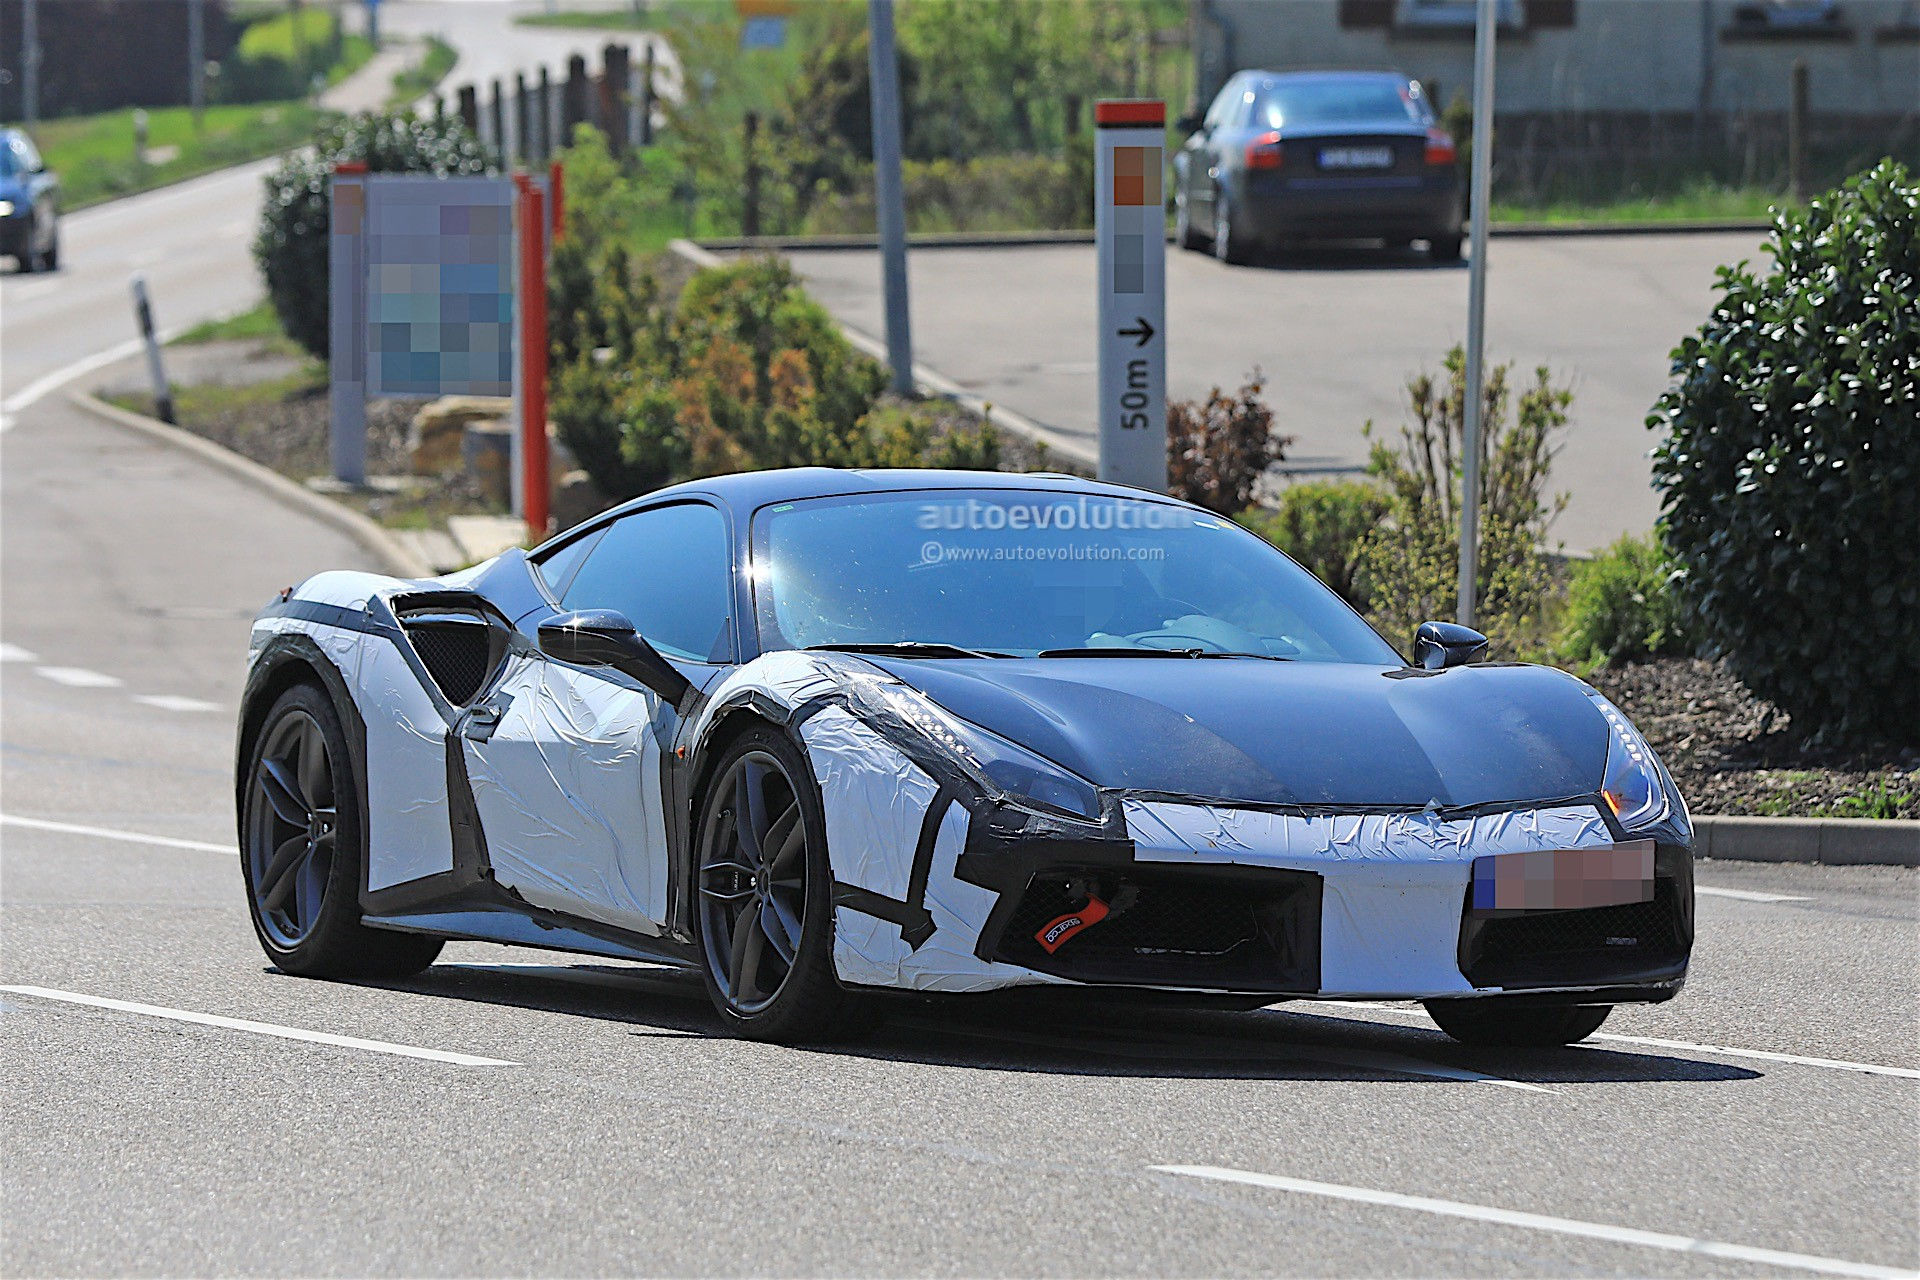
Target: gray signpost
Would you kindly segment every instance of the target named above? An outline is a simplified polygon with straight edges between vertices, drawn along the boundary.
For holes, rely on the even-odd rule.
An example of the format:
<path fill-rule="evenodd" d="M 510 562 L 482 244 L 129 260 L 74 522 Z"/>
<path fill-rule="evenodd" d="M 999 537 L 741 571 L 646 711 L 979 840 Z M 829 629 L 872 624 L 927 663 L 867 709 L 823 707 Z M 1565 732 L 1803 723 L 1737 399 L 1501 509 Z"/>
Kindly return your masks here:
<path fill-rule="evenodd" d="M 1161 101 L 1100 101 L 1096 106 L 1095 214 L 1097 263 L 1099 478 L 1162 493 L 1167 488 L 1164 163 L 1165 109 Z"/>

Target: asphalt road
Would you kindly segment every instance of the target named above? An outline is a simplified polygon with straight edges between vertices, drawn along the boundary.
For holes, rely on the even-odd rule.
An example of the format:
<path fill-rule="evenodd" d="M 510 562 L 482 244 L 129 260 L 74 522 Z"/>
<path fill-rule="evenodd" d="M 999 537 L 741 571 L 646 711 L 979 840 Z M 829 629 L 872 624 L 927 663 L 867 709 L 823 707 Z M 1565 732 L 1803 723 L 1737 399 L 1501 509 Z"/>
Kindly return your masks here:
<path fill-rule="evenodd" d="M 307 982 L 268 969 L 248 929 L 232 842 L 230 752 L 248 618 L 273 590 L 321 567 L 364 565 L 353 545 L 223 475 L 30 390 L 127 333 L 111 252 L 148 254 L 165 324 L 181 325 L 249 299 L 243 239 L 208 236 L 253 190 L 245 175 L 141 198 L 75 218 L 57 287 L 23 298 L 34 276 L 0 282 L 0 342 L 12 427 L 0 440 L 0 1270 L 10 1275 L 631 1273 L 1869 1275 L 1920 1265 L 1919 879 L 1911 870 L 1705 865 L 1694 982 L 1672 1005 L 1621 1011 L 1586 1048 L 1534 1053 L 1465 1051 L 1411 1009 L 1301 1005 L 1237 1016 L 938 1004 L 912 1007 L 867 1042 L 831 1050 L 776 1049 L 723 1038 L 696 985 L 654 971 L 463 943 L 420 979 L 391 987 Z"/>
<path fill-rule="evenodd" d="M 1397 443 L 1409 376 L 1438 370 L 1447 347 L 1464 342 L 1467 290 L 1465 265 L 1433 266 L 1421 253 L 1333 249 L 1305 252 L 1255 266 L 1233 267 L 1168 247 L 1167 322 L 1169 395 L 1202 398 L 1213 385 L 1233 390 L 1256 368 L 1264 372 L 1278 431 L 1295 438 L 1284 464 L 1302 475 L 1358 471 L 1367 460 L 1366 422 L 1374 421 L 1382 438 Z M 1715 267 L 1744 258 L 1760 260 L 1758 234 L 1496 238 L 1488 260 L 1488 355 L 1526 376 L 1542 362 L 1575 391 L 1571 419 L 1553 470 L 1553 485 L 1572 497 L 1553 534 L 1574 550 L 1593 549 L 1626 532 L 1645 533 L 1658 513 L 1646 455 L 1655 441 L 1644 420 L 1668 380 L 1668 352 L 1709 314 Z M 1029 417 L 1093 456 L 1096 441 L 1093 249 L 1084 245 L 919 249 L 908 255 L 916 359 L 980 397 Z M 869 251 L 813 250 L 788 254 L 817 297 L 844 323 L 876 338 L 885 330 L 877 255 Z"/>

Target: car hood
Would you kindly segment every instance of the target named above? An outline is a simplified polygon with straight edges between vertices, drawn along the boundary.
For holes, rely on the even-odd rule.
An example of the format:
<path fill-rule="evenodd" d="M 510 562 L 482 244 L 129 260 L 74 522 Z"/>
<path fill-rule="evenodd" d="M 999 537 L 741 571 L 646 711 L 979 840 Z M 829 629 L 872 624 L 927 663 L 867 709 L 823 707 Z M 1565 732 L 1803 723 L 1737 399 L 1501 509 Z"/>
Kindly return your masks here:
<path fill-rule="evenodd" d="M 1436 672 L 1362 665 L 1239 659 L 1136 659 L 936 660 L 876 658 L 875 663 L 952 713 L 1052 759 L 1097 786 L 1232 801 L 1320 806 L 1448 807 L 1555 800 L 1593 792 L 1603 781 L 1607 743 L 1605 721 L 1579 681 L 1554 669 L 1519 665 L 1471 666 Z"/>

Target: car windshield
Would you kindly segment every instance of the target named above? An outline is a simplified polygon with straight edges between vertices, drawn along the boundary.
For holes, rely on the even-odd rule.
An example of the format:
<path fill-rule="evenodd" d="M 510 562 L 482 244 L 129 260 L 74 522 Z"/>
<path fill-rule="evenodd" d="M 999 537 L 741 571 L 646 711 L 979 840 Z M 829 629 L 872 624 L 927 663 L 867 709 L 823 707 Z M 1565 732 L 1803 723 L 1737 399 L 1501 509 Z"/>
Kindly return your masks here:
<path fill-rule="evenodd" d="M 1253 127 L 1262 129 L 1404 120 L 1417 124 L 1430 124 L 1434 118 L 1426 102 L 1412 82 L 1385 78 L 1282 81 L 1263 88 L 1255 100 L 1252 117 Z"/>
<path fill-rule="evenodd" d="M 795 501 L 763 509 L 754 522 L 752 575 L 762 649 L 899 645 L 920 656 L 1123 656 L 1234 654 L 1293 660 L 1399 665 L 1399 655 L 1330 590 L 1268 544 L 1223 518 L 1166 502 L 1046 490 L 933 490 Z"/>

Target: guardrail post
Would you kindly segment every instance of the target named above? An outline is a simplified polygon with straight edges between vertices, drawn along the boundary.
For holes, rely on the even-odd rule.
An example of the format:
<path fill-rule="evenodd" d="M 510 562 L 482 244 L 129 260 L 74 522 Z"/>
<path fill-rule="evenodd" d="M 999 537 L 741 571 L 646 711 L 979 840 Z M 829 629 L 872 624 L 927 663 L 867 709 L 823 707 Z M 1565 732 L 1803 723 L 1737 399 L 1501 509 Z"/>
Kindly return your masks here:
<path fill-rule="evenodd" d="M 165 373 L 161 348 L 158 340 L 145 278 L 143 274 L 134 274 L 131 283 L 137 322 L 144 342 L 149 373 L 153 389 L 156 416 L 165 423 L 177 426 L 177 417 L 168 379 Z"/>

